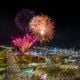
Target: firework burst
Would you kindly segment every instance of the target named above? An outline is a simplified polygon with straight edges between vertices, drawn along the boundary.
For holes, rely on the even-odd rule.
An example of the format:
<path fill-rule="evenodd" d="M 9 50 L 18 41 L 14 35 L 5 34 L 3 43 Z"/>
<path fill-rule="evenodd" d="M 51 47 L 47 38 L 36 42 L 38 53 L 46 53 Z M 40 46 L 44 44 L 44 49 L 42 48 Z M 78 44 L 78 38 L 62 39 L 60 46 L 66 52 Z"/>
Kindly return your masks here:
<path fill-rule="evenodd" d="M 28 25 L 29 21 L 35 14 L 32 10 L 28 9 L 23 9 L 19 10 L 15 18 L 15 23 L 18 28 L 23 31 L 28 32 Z"/>
<path fill-rule="evenodd" d="M 36 36 L 36 37 L 40 42 L 47 41 L 51 40 L 53 38 L 54 32 L 54 23 L 51 19 L 51 18 L 45 15 L 36 15 L 38 16 L 34 16 L 31 20 L 29 24 L 29 28 L 32 33 L 32 35 Z"/>
<path fill-rule="evenodd" d="M 15 38 L 11 41 L 13 45 L 17 46 L 20 50 L 21 51 L 24 53 L 25 52 L 36 42 L 36 38 L 33 37 L 28 34 L 24 35 L 21 39 L 21 37 Z"/>

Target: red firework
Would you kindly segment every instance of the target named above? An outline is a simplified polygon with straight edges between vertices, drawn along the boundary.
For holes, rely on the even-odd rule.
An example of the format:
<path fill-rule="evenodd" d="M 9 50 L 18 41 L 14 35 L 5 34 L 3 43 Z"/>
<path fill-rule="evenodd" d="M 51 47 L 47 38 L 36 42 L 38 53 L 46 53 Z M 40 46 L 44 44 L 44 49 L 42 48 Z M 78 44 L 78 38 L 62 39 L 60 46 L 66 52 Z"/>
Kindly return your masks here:
<path fill-rule="evenodd" d="M 21 39 L 21 37 L 15 38 L 11 41 L 13 45 L 17 46 L 23 53 L 25 52 L 37 41 L 36 38 L 33 37 L 28 34 L 24 35 Z"/>

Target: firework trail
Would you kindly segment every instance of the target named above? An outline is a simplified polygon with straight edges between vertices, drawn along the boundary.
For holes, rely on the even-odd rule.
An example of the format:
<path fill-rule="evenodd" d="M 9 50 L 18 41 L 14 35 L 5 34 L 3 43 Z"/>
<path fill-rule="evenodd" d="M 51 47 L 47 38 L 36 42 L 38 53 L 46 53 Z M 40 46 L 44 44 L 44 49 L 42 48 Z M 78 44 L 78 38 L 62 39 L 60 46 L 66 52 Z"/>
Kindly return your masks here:
<path fill-rule="evenodd" d="M 23 31 L 28 32 L 28 25 L 29 21 L 35 14 L 36 13 L 28 9 L 22 9 L 20 10 L 19 10 L 15 18 L 15 23 L 18 28 Z"/>
<path fill-rule="evenodd" d="M 37 39 L 28 34 L 24 35 L 21 39 L 21 37 L 15 38 L 11 41 L 13 45 L 17 46 L 23 53 L 27 51 L 31 46 L 33 46 L 34 43 L 36 43 Z"/>
<path fill-rule="evenodd" d="M 38 16 L 34 16 L 31 20 L 29 24 L 29 30 L 31 31 L 32 35 L 36 36 L 36 37 L 40 42 L 47 41 L 51 40 L 53 38 L 54 32 L 54 23 L 51 19 L 51 18 L 46 15 L 36 15 Z"/>

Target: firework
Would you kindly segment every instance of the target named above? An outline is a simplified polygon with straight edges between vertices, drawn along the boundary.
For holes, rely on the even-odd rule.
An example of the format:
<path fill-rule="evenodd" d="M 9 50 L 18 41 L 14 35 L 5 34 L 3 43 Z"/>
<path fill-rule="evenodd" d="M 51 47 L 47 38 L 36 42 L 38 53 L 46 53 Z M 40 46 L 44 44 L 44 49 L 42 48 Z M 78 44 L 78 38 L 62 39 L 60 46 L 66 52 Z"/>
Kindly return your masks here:
<path fill-rule="evenodd" d="M 21 39 L 21 37 L 15 38 L 11 41 L 12 43 L 13 44 L 19 48 L 23 53 L 26 51 L 36 42 L 36 38 L 33 37 L 28 34 L 24 35 Z"/>
<path fill-rule="evenodd" d="M 54 32 L 54 23 L 51 19 L 51 18 L 45 15 L 36 15 L 38 16 L 34 16 L 31 20 L 29 24 L 30 31 L 32 32 L 32 35 L 37 36 L 35 37 L 39 40 L 41 41 L 39 42 L 48 41 L 53 38 Z"/>
<path fill-rule="evenodd" d="M 29 20 L 36 14 L 34 12 L 28 9 L 22 9 L 19 11 L 18 12 L 15 18 L 15 23 L 18 28 L 23 31 L 27 32 L 28 30 L 28 26 Z"/>

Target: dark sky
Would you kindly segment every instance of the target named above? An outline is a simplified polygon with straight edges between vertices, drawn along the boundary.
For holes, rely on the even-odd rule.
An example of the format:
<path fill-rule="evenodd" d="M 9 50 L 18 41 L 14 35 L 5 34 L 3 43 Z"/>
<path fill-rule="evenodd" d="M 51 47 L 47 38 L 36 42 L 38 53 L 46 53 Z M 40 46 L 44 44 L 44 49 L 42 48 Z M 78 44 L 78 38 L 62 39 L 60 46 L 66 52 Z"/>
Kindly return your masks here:
<path fill-rule="evenodd" d="M 9 42 L 10 38 L 13 34 L 16 34 L 20 32 L 16 27 L 14 24 L 14 19 L 17 12 L 19 10 L 22 8 L 26 8 L 31 9 L 36 11 L 41 12 L 50 16 L 55 20 L 56 24 L 56 29 L 55 38 L 51 41 L 49 45 L 53 45 L 53 44 L 57 46 L 61 46 L 65 45 L 68 46 L 66 45 L 80 44 L 80 14 L 79 10 L 80 10 L 78 2 L 76 3 L 75 1 L 74 3 L 66 1 L 64 2 L 56 2 L 58 1 L 53 2 L 50 0 L 39 0 L 41 1 L 36 0 L 34 1 L 26 0 L 26 2 L 23 0 L 18 2 L 14 1 L 12 1 L 8 3 L 8 2 L 6 3 L 5 1 L 6 5 L 5 6 L 4 2 L 0 4 L 2 4 L 2 6 L 0 6 L 0 44 L 4 44 Z"/>

